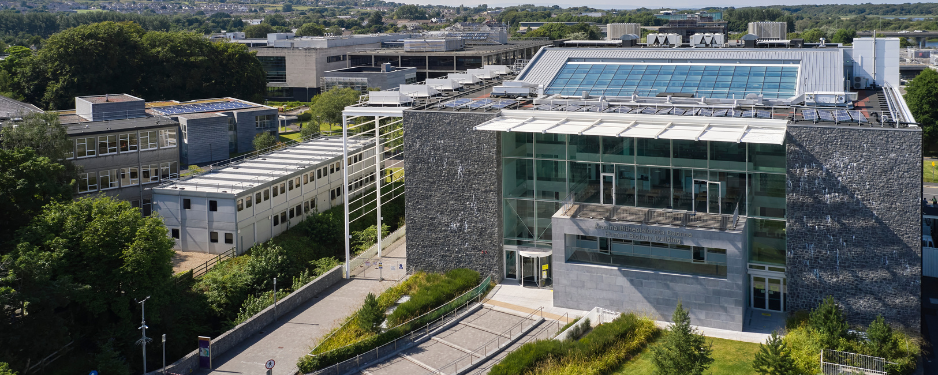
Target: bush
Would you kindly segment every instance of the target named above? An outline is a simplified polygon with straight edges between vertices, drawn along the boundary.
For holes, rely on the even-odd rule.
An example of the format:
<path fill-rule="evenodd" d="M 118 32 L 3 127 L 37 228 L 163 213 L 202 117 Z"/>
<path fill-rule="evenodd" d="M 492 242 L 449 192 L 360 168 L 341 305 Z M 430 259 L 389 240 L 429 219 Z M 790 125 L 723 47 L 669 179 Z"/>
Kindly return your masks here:
<path fill-rule="evenodd" d="M 244 302 L 236 318 L 231 323 L 228 327 L 232 328 L 244 322 L 274 303 L 273 291 L 256 295 L 250 295 Z M 277 299 L 278 301 L 282 300 L 290 294 L 290 290 L 277 290 Z"/>
<path fill-rule="evenodd" d="M 570 332 L 567 336 L 566 340 L 573 341 L 577 340 L 591 328 L 591 321 L 587 318 L 580 324 L 574 325 Z"/>
<path fill-rule="evenodd" d="M 414 318 L 431 310 L 456 297 L 462 293 L 477 285 L 479 281 L 479 276 L 478 272 L 467 269 L 454 269 L 445 274 L 446 281 L 432 284 L 420 289 L 411 296 L 410 300 L 399 305 L 387 318 L 389 326 L 395 326 Z"/>
<path fill-rule="evenodd" d="M 712 344 L 707 344 L 705 338 L 691 326 L 688 311 L 683 309 L 681 302 L 678 303 L 672 318 L 673 323 L 669 328 L 662 345 L 654 347 L 652 351 L 652 362 L 658 370 L 657 374 L 668 375 L 701 375 L 713 363 L 712 352 Z"/>
<path fill-rule="evenodd" d="M 8 364 L 4 362 L 0 362 L 0 375 L 17 375 L 17 373 L 11 369 L 10 369 Z"/>
<path fill-rule="evenodd" d="M 384 312 L 379 305 L 377 299 L 373 293 L 367 293 L 364 304 L 358 313 L 358 326 L 363 330 L 369 332 L 380 332 L 380 325 L 384 320 L 385 317 Z"/>
<path fill-rule="evenodd" d="M 567 343 L 549 339 L 547 340 L 540 340 L 524 344 L 516 350 L 510 353 L 501 361 L 496 365 L 492 367 L 489 373 L 491 375 L 511 375 L 522 374 L 535 368 L 538 364 L 546 361 L 552 358 L 560 358 L 566 354 L 571 349 L 571 345 Z"/>
<path fill-rule="evenodd" d="M 796 365 L 788 347 L 782 339 L 774 330 L 771 335 L 767 340 L 765 344 L 760 344 L 760 351 L 756 354 L 752 365 L 754 370 L 761 375 L 794 375 L 799 374 Z"/>
<path fill-rule="evenodd" d="M 812 328 L 820 333 L 822 342 L 827 349 L 838 349 L 841 338 L 847 338 L 848 326 L 842 310 L 836 304 L 832 296 L 827 296 L 821 304 L 810 313 L 808 323 Z"/>

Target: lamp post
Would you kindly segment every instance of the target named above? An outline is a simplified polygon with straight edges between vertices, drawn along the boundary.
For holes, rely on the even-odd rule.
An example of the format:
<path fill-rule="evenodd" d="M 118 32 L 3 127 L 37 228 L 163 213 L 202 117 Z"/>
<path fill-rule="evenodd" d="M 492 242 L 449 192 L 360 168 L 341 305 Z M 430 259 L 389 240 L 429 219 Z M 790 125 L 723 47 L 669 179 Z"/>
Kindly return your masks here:
<path fill-rule="evenodd" d="M 163 354 L 162 371 L 163 375 L 165 375 L 166 371 L 165 370 L 165 350 L 166 338 L 166 334 L 162 334 L 162 344 Z"/>
<path fill-rule="evenodd" d="M 142 346 L 143 364 L 143 373 L 146 374 L 146 343 L 150 341 L 146 336 L 146 329 L 147 328 L 145 321 L 145 302 L 151 297 L 149 296 L 141 300 L 136 302 L 141 304 L 141 325 L 139 328 L 142 332 L 142 338 L 136 342 Z"/>

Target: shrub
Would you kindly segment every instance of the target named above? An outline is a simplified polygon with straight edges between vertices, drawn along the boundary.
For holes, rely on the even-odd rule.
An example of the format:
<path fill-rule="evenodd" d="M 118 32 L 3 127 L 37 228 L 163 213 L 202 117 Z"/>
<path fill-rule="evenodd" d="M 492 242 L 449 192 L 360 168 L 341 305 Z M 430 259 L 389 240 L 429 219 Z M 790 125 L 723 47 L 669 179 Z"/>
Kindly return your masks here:
<path fill-rule="evenodd" d="M 446 281 L 431 284 L 418 290 L 410 296 L 410 300 L 399 305 L 387 318 L 389 326 L 395 326 L 429 311 L 458 296 L 462 293 L 477 285 L 479 281 L 479 275 L 476 271 L 465 269 L 456 269 L 450 271 L 445 274 Z"/>
<path fill-rule="evenodd" d="M 370 332 L 380 332 L 380 325 L 383 321 L 385 316 L 383 311 L 379 305 L 377 299 L 373 293 L 367 293 L 364 304 L 358 313 L 358 326 L 363 330 Z"/>
<path fill-rule="evenodd" d="M 0 362 L 0 375 L 17 375 L 17 373 L 11 369 L 10 369 L 8 364 L 4 362 Z"/>
<path fill-rule="evenodd" d="M 822 343 L 829 349 L 836 349 L 840 346 L 838 344 L 841 338 L 846 338 L 848 331 L 848 325 L 840 307 L 836 305 L 832 296 L 827 296 L 819 306 L 811 312 L 808 322 L 811 327 L 819 332 L 822 336 Z"/>
<path fill-rule="evenodd" d="M 753 363 L 753 369 L 761 375 L 795 375 L 800 374 L 788 348 L 782 338 L 777 335 L 777 332 L 773 331 L 771 335 L 767 340 L 765 344 L 760 344 L 760 350 L 755 356 Z"/>
<path fill-rule="evenodd" d="M 285 250 L 280 246 L 268 241 L 269 242 L 254 245 L 249 251 L 248 261 L 245 270 L 248 274 L 249 281 L 254 293 L 256 293 L 272 290 L 273 286 L 273 278 L 280 277 L 282 282 L 289 265 L 289 261 Z"/>
<path fill-rule="evenodd" d="M 587 317 L 583 322 L 574 326 L 573 327 L 568 335 L 567 334 L 566 340 L 574 341 L 580 338 L 584 334 L 591 328 L 591 322 Z"/>
<path fill-rule="evenodd" d="M 222 321 L 234 319 L 238 308 L 252 291 L 249 274 L 245 270 L 249 256 L 240 256 L 221 262 L 200 278 L 192 289 L 202 292 L 205 296 L 212 310 Z"/>
<path fill-rule="evenodd" d="M 510 353 L 500 362 L 491 368 L 489 375 L 511 375 L 522 374 L 534 368 L 540 363 L 552 358 L 560 358 L 570 349 L 570 345 L 556 340 L 539 340 L 522 345 L 516 350 Z"/>
<path fill-rule="evenodd" d="M 274 303 L 273 291 L 255 295 L 249 295 L 242 305 L 236 318 L 229 324 L 229 328 L 232 328 L 244 322 Z M 277 290 L 277 299 L 278 301 L 282 300 L 290 294 L 290 290 Z"/>
<path fill-rule="evenodd" d="M 558 330 L 558 332 L 562 332 L 571 326 L 577 323 L 582 318 L 578 317 L 570 321 Z"/>
<path fill-rule="evenodd" d="M 712 344 L 707 344 L 704 337 L 691 327 L 688 313 L 679 301 L 672 317 L 673 324 L 669 328 L 662 345 L 654 347 L 652 353 L 652 362 L 657 369 L 659 374 L 666 375 L 702 375 L 713 361 L 712 354 Z"/>
<path fill-rule="evenodd" d="M 909 338 L 901 332 L 894 329 L 886 323 L 882 316 L 878 316 L 869 326 L 866 331 L 866 335 L 867 339 L 860 351 L 865 354 L 885 358 L 892 363 L 887 365 L 887 370 L 889 374 L 907 374 L 915 370 L 919 349 L 918 342 Z"/>

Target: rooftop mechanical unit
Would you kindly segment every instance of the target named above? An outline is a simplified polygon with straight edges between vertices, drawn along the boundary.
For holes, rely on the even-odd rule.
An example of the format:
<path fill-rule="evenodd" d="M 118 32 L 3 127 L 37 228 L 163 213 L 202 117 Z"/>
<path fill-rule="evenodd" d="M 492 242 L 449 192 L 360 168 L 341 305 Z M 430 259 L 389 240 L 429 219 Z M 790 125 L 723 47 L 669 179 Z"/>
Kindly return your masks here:
<path fill-rule="evenodd" d="M 726 42 L 724 34 L 716 33 L 699 33 L 691 35 L 690 40 L 690 45 L 693 47 L 719 47 L 723 46 Z"/>
<path fill-rule="evenodd" d="M 678 34 L 672 33 L 665 34 L 663 33 L 653 33 L 647 35 L 646 43 L 648 46 L 669 47 L 678 47 L 682 45 L 682 36 Z"/>

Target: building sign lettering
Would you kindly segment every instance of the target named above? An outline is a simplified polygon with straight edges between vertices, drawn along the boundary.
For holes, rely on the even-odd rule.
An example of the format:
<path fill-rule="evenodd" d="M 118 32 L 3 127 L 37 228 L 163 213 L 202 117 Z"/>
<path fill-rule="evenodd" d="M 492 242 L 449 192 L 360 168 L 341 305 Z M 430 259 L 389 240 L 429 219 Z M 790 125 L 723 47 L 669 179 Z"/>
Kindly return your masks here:
<path fill-rule="evenodd" d="M 596 229 L 604 232 L 605 237 L 626 239 L 640 241 L 654 242 L 676 244 L 683 244 L 683 239 L 692 237 L 692 233 L 674 231 L 665 229 L 623 225 L 616 225 L 601 223 L 596 223 Z"/>

